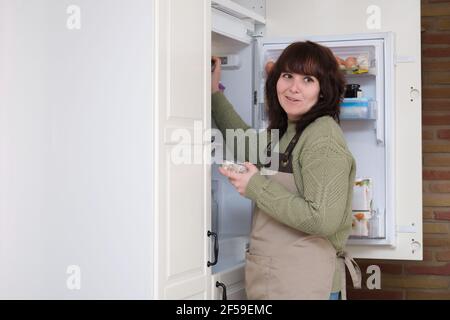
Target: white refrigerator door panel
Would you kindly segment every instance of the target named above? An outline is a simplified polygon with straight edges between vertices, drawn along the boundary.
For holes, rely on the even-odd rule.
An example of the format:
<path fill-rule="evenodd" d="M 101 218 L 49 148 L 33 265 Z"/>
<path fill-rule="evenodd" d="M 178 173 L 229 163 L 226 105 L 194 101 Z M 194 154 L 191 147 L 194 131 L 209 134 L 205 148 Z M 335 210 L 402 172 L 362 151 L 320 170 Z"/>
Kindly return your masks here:
<path fill-rule="evenodd" d="M 153 66 L 154 12 L 152 2 L 144 0 L 133 0 L 131 5 L 120 0 L 76 1 L 80 14 L 80 29 L 67 29 L 67 22 L 75 12 L 67 13 L 70 2 L 48 0 L 34 1 L 0 0 L 0 199 L 0 299 L 152 299 L 153 254 L 153 227 L 152 172 Z"/>
<path fill-rule="evenodd" d="M 318 42 L 331 48 L 334 54 L 343 58 L 349 56 L 368 55 L 370 73 L 346 76 L 348 83 L 360 83 L 365 97 L 375 100 L 377 108 L 373 113 L 377 120 L 346 119 L 344 115 L 341 115 L 341 124 L 349 147 L 354 156 L 357 163 L 356 178 L 371 178 L 373 186 L 374 210 L 383 217 L 381 222 L 385 222 L 384 212 L 389 212 L 387 230 L 380 228 L 381 234 L 371 235 L 372 239 L 358 238 L 352 238 L 349 243 L 360 245 L 364 244 L 391 245 L 395 244 L 395 222 L 393 213 L 394 191 L 394 176 L 388 174 L 388 168 L 393 166 L 393 147 L 390 134 L 389 139 L 385 139 L 384 127 L 386 122 L 389 128 L 394 126 L 393 119 L 389 112 L 384 118 L 385 97 L 393 96 L 390 86 L 385 87 L 385 82 L 392 83 L 394 79 L 389 79 L 384 76 L 385 68 L 389 69 L 384 63 L 384 56 L 392 56 L 392 49 L 389 45 L 392 33 L 378 33 L 374 34 L 346 35 L 329 37 L 323 36 L 311 37 L 307 39 Z M 299 39 L 282 38 L 284 39 L 272 39 L 264 40 L 260 56 L 260 69 L 264 66 L 266 61 L 270 59 L 276 60 L 286 46 Z M 375 167 L 373 163 L 379 164 Z"/>
<path fill-rule="evenodd" d="M 392 32 L 394 38 L 388 41 L 395 45 L 394 58 L 398 56 L 406 56 L 410 58 L 408 63 L 396 63 L 395 70 L 388 60 L 385 64 L 392 67 L 385 70 L 387 79 L 392 78 L 394 83 L 386 82 L 394 94 L 385 97 L 387 103 L 386 110 L 392 105 L 389 116 L 394 120 L 391 128 L 386 128 L 385 132 L 392 141 L 392 158 L 394 165 L 387 168 L 388 174 L 394 176 L 394 202 L 395 225 L 389 226 L 394 230 L 395 238 L 392 246 L 349 246 L 349 251 L 359 258 L 399 259 L 422 260 L 422 196 L 421 137 L 421 98 L 410 99 L 411 88 L 421 90 L 421 52 L 420 29 L 420 0 L 400 0 L 396 1 L 382 0 L 354 0 L 342 1 L 320 0 L 316 1 L 280 0 L 266 0 L 266 37 L 270 39 L 297 38 L 295 39 L 313 38 L 317 41 L 326 39 L 332 40 L 343 34 L 355 34 L 355 40 L 363 38 L 367 34 Z M 393 196 L 387 193 L 388 198 Z"/>

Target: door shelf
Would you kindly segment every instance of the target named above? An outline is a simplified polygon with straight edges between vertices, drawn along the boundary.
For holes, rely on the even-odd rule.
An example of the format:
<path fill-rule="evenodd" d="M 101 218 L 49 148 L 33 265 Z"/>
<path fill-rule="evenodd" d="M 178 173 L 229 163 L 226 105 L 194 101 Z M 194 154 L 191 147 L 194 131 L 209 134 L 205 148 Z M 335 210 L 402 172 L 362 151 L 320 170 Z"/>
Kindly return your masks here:
<path fill-rule="evenodd" d="M 368 72 L 364 73 L 354 74 L 356 73 L 349 73 L 343 72 L 344 76 L 349 79 L 353 79 L 368 78 L 373 78 L 377 76 L 376 71 L 373 67 L 373 70 L 371 67 Z"/>
<path fill-rule="evenodd" d="M 352 211 L 352 228 L 350 236 L 351 239 L 359 239 L 386 240 L 385 216 L 384 215 L 385 211 L 375 210 L 371 210 L 367 211 Z"/>
<path fill-rule="evenodd" d="M 340 106 L 341 108 L 341 120 L 377 120 L 376 113 L 376 101 L 371 99 L 363 98 L 347 98 L 343 100 Z"/>

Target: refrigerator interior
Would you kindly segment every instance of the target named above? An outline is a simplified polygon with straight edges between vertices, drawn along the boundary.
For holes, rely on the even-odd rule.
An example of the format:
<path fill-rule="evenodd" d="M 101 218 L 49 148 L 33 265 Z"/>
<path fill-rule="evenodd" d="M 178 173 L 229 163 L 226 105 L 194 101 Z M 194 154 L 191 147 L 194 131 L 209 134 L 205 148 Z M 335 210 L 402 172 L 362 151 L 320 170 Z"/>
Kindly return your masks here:
<path fill-rule="evenodd" d="M 345 61 L 349 58 L 355 58 L 358 67 L 341 67 L 346 79 L 346 84 L 359 84 L 359 91 L 356 97 L 346 98 L 341 106 L 341 125 L 349 147 L 356 161 L 357 169 L 353 200 L 353 226 L 348 245 L 392 245 L 394 219 L 387 195 L 391 187 L 388 177 L 390 158 L 386 147 L 388 142 L 386 114 L 390 111 L 386 103 L 386 90 L 391 84 L 385 82 L 385 41 L 381 39 L 371 40 L 317 41 L 331 49 L 336 56 Z M 233 60 L 238 57 L 239 67 L 234 66 L 230 69 L 223 68 L 221 81 L 225 88 L 225 94 L 246 123 L 256 128 L 267 128 L 264 100 L 264 64 L 271 59 L 275 61 L 289 42 L 275 41 L 264 43 L 257 41 L 259 45 L 255 46 L 240 42 L 212 32 L 212 53 L 219 56 L 232 55 Z M 213 231 L 219 234 L 219 254 L 218 263 L 213 269 L 214 274 L 244 261 L 251 225 L 252 202 L 238 194 L 228 181 L 217 170 L 218 164 L 212 164 L 212 213 Z M 252 95 L 254 83 L 258 92 L 257 107 L 253 108 Z"/>
<path fill-rule="evenodd" d="M 367 244 L 374 245 L 391 245 L 393 236 L 393 211 L 387 210 L 388 206 L 386 194 L 390 183 L 387 178 L 387 164 L 390 160 L 390 156 L 387 152 L 386 129 L 386 115 L 389 111 L 385 112 L 386 98 L 385 89 L 391 85 L 385 82 L 385 40 L 377 39 L 374 40 L 316 41 L 331 49 L 335 56 L 342 60 L 340 67 L 344 74 L 347 85 L 357 85 L 359 89 L 357 95 L 344 98 L 341 108 L 341 127 L 343 131 L 349 148 L 355 159 L 357 167 L 352 206 L 353 214 L 352 232 L 348 244 L 353 245 Z M 261 70 L 268 60 L 276 61 L 279 56 L 288 43 L 272 41 L 262 44 L 262 48 L 259 54 Z M 265 114 L 264 95 L 259 93 L 259 98 L 256 119 L 257 125 L 260 129 L 267 127 L 267 119 Z M 259 91 L 263 91 L 265 79 L 259 81 Z M 356 64 L 347 63 L 353 58 Z M 347 94 L 356 94 L 348 90 Z"/>
<path fill-rule="evenodd" d="M 221 175 L 218 170 L 220 163 L 212 163 L 212 195 L 211 199 L 212 206 L 211 211 L 212 231 L 218 234 L 219 249 L 218 262 L 212 269 L 212 273 L 217 273 L 244 262 L 246 249 L 248 242 L 251 225 L 252 202 L 240 195 L 230 183 L 227 178 Z M 252 109 L 253 53 L 252 45 L 229 38 L 213 32 L 212 37 L 212 54 L 216 56 L 227 56 L 234 59 L 237 63 L 230 67 L 222 66 L 221 83 L 225 88 L 224 93 L 240 116 L 248 125 L 252 127 Z M 222 146 L 215 143 L 216 149 Z M 216 128 L 214 120 L 211 127 Z"/>

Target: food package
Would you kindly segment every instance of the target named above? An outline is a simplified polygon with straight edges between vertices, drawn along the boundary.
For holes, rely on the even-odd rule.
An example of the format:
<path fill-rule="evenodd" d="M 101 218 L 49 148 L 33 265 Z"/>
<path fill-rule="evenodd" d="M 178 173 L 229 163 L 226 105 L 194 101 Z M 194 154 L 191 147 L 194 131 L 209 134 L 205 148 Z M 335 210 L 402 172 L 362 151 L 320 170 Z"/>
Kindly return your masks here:
<path fill-rule="evenodd" d="M 352 214 L 352 225 L 351 236 L 365 237 L 369 236 L 369 221 L 371 218 L 371 213 L 368 211 L 354 211 Z"/>
<path fill-rule="evenodd" d="M 357 55 L 344 57 L 346 58 L 341 57 L 335 56 L 338 63 L 340 70 L 348 74 L 360 74 L 369 72 L 369 53 L 362 53 Z"/>
<path fill-rule="evenodd" d="M 337 56 L 335 56 L 336 59 L 338 63 L 339 67 L 341 70 L 345 70 L 346 68 L 345 64 L 345 60 L 344 60 Z"/>
<path fill-rule="evenodd" d="M 358 69 L 358 65 L 357 58 L 355 57 L 349 56 L 351 57 L 346 58 L 345 63 L 345 67 L 346 65 L 347 70 L 356 70 Z"/>
<path fill-rule="evenodd" d="M 223 168 L 227 170 L 232 171 L 236 173 L 245 173 L 248 171 L 246 167 L 242 164 L 241 164 L 226 160 L 224 160 L 222 165 L 222 169 Z"/>
<path fill-rule="evenodd" d="M 353 189 L 352 210 L 355 211 L 368 211 L 372 210 L 373 196 L 373 184 L 371 178 L 356 178 Z"/>
<path fill-rule="evenodd" d="M 360 71 L 365 70 L 363 71 L 368 72 L 369 68 L 369 54 L 367 53 L 362 53 L 364 54 L 359 54 L 357 57 L 357 64 Z"/>

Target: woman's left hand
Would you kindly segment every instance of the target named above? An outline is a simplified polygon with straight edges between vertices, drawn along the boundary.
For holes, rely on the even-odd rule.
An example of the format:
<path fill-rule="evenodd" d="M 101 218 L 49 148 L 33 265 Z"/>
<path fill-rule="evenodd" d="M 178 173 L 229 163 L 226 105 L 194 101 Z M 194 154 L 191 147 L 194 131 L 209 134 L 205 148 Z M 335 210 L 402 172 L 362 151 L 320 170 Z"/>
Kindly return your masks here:
<path fill-rule="evenodd" d="M 236 173 L 232 171 L 227 170 L 221 167 L 219 167 L 219 171 L 220 173 L 228 178 L 230 182 L 242 196 L 244 196 L 249 181 L 251 177 L 259 171 L 257 167 L 251 163 L 247 162 L 244 163 L 244 164 L 248 171 L 245 173 Z"/>

